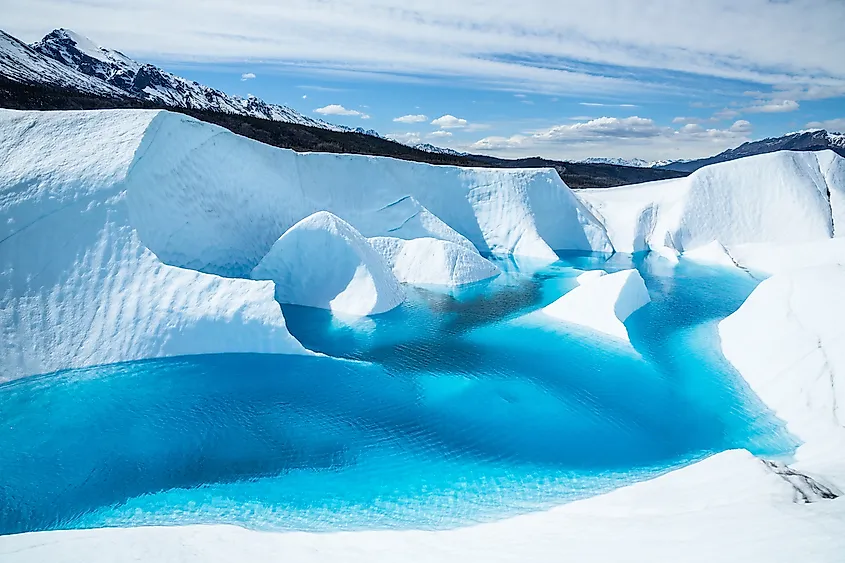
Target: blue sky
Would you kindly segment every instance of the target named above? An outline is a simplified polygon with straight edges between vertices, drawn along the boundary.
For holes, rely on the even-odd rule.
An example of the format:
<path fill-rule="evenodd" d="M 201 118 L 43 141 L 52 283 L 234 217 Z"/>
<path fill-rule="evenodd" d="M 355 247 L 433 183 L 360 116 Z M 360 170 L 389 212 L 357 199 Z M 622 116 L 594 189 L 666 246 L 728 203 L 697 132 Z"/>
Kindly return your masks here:
<path fill-rule="evenodd" d="M 749 140 L 815 127 L 845 130 L 845 56 L 845 3 L 840 0 L 714 0 L 691 3 L 662 0 L 525 0 L 517 4 L 503 0 L 434 0 L 413 8 L 395 0 L 256 0 L 201 2 L 194 0 L 147 0 L 130 3 L 105 0 L 35 0 L 3 7 L 6 30 L 30 42 L 57 27 L 70 28 L 103 45 L 235 95 L 251 94 L 336 123 L 373 129 L 406 142 L 429 142 L 462 150 L 514 157 L 539 155 L 562 160 L 594 156 L 657 159 L 706 157 Z"/>

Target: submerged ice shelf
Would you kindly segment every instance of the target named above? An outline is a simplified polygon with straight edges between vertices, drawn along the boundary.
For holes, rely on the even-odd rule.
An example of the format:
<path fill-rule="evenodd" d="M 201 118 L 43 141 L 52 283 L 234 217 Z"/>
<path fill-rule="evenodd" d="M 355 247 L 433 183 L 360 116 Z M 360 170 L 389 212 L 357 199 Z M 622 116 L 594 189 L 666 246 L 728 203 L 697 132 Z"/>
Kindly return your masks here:
<path fill-rule="evenodd" d="M 288 330 L 308 348 L 336 357 L 221 355 L 132 362 L 19 380 L 0 387 L 1 496 L 0 533 L 43 529 L 154 524 L 233 523 L 264 529 L 444 528 L 534 510 L 595 494 L 663 472 L 713 452 L 739 447 L 770 457 L 789 452 L 795 445 L 779 424 L 746 389 L 718 352 L 714 323 L 737 308 L 754 287 L 749 277 L 683 262 L 668 274 L 649 260 L 572 255 L 552 265 L 519 268 L 513 260 L 497 260 L 502 276 L 460 289 L 436 291 L 408 288 L 408 301 L 391 312 L 373 318 L 341 319 L 324 310 L 284 305 Z M 653 299 L 625 321 L 638 357 L 555 328 L 527 327 L 513 320 L 550 304 L 577 284 L 576 277 L 585 269 L 621 270 L 638 267 Z"/>

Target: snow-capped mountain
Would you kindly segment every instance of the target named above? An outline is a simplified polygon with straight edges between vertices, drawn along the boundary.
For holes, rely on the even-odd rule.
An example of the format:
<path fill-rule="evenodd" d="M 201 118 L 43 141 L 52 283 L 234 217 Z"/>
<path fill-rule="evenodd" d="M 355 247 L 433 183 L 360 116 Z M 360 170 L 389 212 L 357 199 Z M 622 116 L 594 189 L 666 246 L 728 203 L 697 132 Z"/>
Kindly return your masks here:
<path fill-rule="evenodd" d="M 251 116 L 276 121 L 282 121 L 336 130 L 348 130 L 348 128 L 331 125 L 321 120 L 310 118 L 286 106 L 267 103 L 256 97 L 241 98 L 178 76 L 151 65 L 138 62 L 117 51 L 98 46 L 90 40 L 70 30 L 56 29 L 31 46 L 33 50 L 87 76 L 96 78 L 134 97 L 171 106 Z"/>
<path fill-rule="evenodd" d="M 437 154 L 443 154 L 455 156 L 465 156 L 467 153 L 457 151 L 453 149 L 443 147 L 439 147 L 428 143 L 418 143 L 420 144 L 409 145 L 415 148 L 427 152 Z"/>
<path fill-rule="evenodd" d="M 841 156 L 845 156 L 845 136 L 841 133 L 831 133 L 822 129 L 816 129 L 796 132 L 778 137 L 767 138 L 762 140 L 747 142 L 734 149 L 727 150 L 715 156 L 703 159 L 671 163 L 662 167 L 671 170 L 686 172 L 692 172 L 706 165 L 729 161 L 745 157 L 785 150 L 800 151 L 817 151 L 829 149 L 837 153 Z"/>
<path fill-rule="evenodd" d="M 85 74 L 41 54 L 22 42 L 0 30 L 0 75 L 16 82 L 31 84 L 47 84 L 64 88 L 72 88 L 87 94 L 110 97 L 127 97 L 127 93 L 121 89 L 99 79 Z"/>
<path fill-rule="evenodd" d="M 670 160 L 648 161 L 637 158 L 632 159 L 596 157 L 592 157 L 579 161 L 579 163 L 590 164 L 607 164 L 621 166 L 640 168 L 653 168 L 667 166 L 674 163 L 687 162 L 682 160 Z"/>

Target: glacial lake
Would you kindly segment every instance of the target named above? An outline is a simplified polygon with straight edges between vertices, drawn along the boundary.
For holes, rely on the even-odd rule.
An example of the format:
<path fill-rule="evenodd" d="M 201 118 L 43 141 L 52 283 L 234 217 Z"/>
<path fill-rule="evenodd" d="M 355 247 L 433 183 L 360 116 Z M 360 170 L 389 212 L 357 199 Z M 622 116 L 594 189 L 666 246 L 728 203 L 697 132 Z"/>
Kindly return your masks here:
<path fill-rule="evenodd" d="M 213 355 L 132 362 L 26 378 L 0 386 L 0 533 L 84 527 L 229 523 L 256 529 L 321 531 L 396 528 L 449 528 L 551 507 L 646 479 L 728 448 L 746 448 L 761 456 L 788 456 L 797 444 L 751 392 L 720 354 L 716 323 L 739 307 L 758 282 L 742 272 L 684 262 L 673 268 L 658 257 L 565 254 L 556 264 L 539 266 L 527 261 L 497 260 L 504 273 L 496 279 L 457 290 L 408 288 L 408 301 L 393 311 L 373 318 L 343 319 L 321 310 L 283 306 L 289 329 L 306 347 L 333 357 Z M 639 268 L 653 301 L 627 319 L 633 348 L 551 320 L 526 322 L 525 317 L 577 286 L 576 277 L 586 269 L 613 270 Z"/>

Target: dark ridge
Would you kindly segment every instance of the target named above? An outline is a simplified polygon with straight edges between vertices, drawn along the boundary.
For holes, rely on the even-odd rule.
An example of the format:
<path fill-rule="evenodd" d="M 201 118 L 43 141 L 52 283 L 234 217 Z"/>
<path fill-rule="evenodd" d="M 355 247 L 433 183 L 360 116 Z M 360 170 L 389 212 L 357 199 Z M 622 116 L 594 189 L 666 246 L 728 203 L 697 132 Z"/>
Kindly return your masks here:
<path fill-rule="evenodd" d="M 775 152 L 783 150 L 796 151 L 811 151 L 832 150 L 841 156 L 845 157 L 845 146 L 832 143 L 828 132 L 824 130 L 812 130 L 782 136 L 747 142 L 733 149 L 727 150 L 713 157 L 684 162 L 672 163 L 662 168 L 668 170 L 691 173 L 705 166 L 729 161 L 750 156 Z"/>
<path fill-rule="evenodd" d="M 422 151 L 393 141 L 357 132 L 341 132 L 303 125 L 232 114 L 168 106 L 130 97 L 122 98 L 101 97 L 83 93 L 73 89 L 41 84 L 25 84 L 0 76 L 0 107 L 23 110 L 78 110 L 126 108 L 137 109 L 162 109 L 185 114 L 200 120 L 221 126 L 237 134 L 274 146 L 302 152 L 319 152 L 344 153 L 390 157 L 405 160 L 440 165 L 471 166 L 494 168 L 554 168 L 570 188 L 600 188 L 687 176 L 685 172 L 657 169 L 648 169 L 601 164 L 570 163 L 536 158 L 511 160 L 479 155 L 455 155 Z"/>

